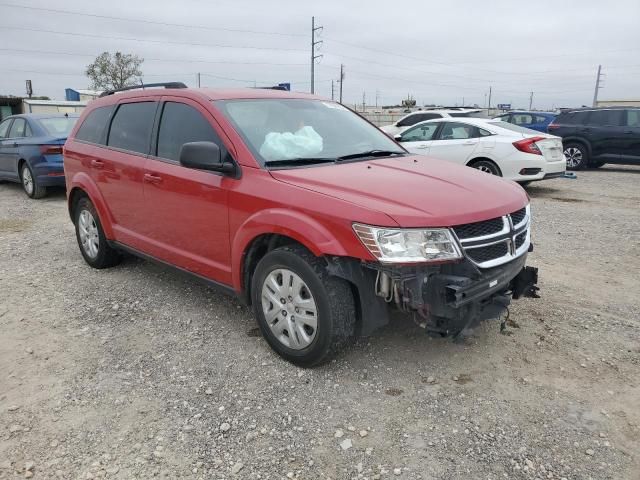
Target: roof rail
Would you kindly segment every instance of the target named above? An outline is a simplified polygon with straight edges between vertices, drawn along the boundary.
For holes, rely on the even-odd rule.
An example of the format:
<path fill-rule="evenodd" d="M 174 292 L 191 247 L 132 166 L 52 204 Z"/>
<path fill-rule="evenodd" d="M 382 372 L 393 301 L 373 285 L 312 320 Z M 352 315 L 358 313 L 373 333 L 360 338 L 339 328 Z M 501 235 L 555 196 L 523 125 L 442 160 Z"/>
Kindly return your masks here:
<path fill-rule="evenodd" d="M 125 91 L 137 89 L 144 89 L 148 87 L 160 87 L 176 89 L 188 88 L 184 83 L 180 82 L 164 82 L 162 83 L 157 83 L 143 84 L 125 87 L 111 90 L 107 90 L 100 94 L 99 98 L 100 97 L 111 95 L 115 93 Z"/>

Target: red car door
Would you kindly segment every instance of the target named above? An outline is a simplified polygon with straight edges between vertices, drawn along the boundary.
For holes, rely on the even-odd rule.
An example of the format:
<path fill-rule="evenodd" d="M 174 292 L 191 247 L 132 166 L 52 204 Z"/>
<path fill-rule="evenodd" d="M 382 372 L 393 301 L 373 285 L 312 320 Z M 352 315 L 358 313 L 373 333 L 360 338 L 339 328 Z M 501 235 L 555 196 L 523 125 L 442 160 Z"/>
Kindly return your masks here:
<path fill-rule="evenodd" d="M 198 103 L 181 97 L 175 98 L 168 96 L 162 98 L 162 105 L 151 155 L 145 164 L 144 181 L 144 193 L 146 209 L 146 234 L 149 244 L 146 252 L 162 260 L 221 283 L 231 284 L 231 261 L 228 222 L 228 189 L 236 180 L 217 173 L 192 169 L 179 164 L 179 152 L 184 143 L 199 141 L 212 141 L 220 146 L 223 156 L 229 154 L 213 125 L 215 121 L 210 113 Z"/>
<path fill-rule="evenodd" d="M 145 245 L 140 226 L 145 220 L 143 190 L 142 185 L 144 165 L 149 152 L 154 119 L 158 102 L 146 96 L 144 99 L 128 99 L 119 104 L 114 114 L 109 130 L 105 149 L 102 149 L 100 157 L 90 159 L 90 166 L 92 175 L 112 215 L 115 240 L 137 249 L 143 249 Z"/>

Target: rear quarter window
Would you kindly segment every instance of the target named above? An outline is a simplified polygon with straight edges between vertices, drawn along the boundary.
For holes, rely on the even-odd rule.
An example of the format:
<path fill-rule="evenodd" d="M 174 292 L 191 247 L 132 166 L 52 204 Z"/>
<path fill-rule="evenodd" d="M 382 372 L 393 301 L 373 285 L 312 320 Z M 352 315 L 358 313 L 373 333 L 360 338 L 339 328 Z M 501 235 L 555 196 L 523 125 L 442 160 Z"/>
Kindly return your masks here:
<path fill-rule="evenodd" d="M 75 136 L 76 139 L 85 142 L 103 145 L 106 143 L 106 132 L 108 123 L 114 106 L 106 106 L 104 107 L 98 107 L 90 112 L 83 121 Z"/>
<path fill-rule="evenodd" d="M 589 112 L 587 111 L 574 111 L 560 114 L 556 119 L 554 123 L 558 124 L 571 125 L 583 125 L 586 123 Z"/>
<path fill-rule="evenodd" d="M 144 102 L 124 103 L 120 105 L 113 118 L 109 132 L 107 144 L 108 146 L 125 150 L 137 153 L 145 154 L 149 153 L 153 123 L 157 106 L 157 102 L 148 101 Z"/>

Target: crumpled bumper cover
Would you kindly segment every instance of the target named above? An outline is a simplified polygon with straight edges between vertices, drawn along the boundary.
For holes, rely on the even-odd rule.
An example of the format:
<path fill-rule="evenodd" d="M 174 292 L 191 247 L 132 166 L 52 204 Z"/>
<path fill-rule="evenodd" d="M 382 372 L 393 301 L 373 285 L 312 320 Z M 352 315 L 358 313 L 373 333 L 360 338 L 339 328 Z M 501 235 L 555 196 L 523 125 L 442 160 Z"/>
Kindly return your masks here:
<path fill-rule="evenodd" d="M 356 286 L 359 297 L 360 316 L 358 334 L 367 335 L 389 322 L 389 304 L 375 294 L 375 279 L 380 271 L 389 275 L 398 286 L 402 300 L 400 308 L 413 316 L 429 331 L 447 335 L 456 335 L 465 329 L 473 327 L 482 321 L 499 317 L 507 308 L 512 300 L 525 296 L 537 297 L 537 269 L 525 266 L 527 253 L 508 263 L 489 269 L 480 269 L 467 260 L 457 263 L 432 266 L 385 266 L 378 264 L 364 264 L 356 260 L 336 257 L 329 260 L 328 268 L 332 274 L 346 279 Z"/>

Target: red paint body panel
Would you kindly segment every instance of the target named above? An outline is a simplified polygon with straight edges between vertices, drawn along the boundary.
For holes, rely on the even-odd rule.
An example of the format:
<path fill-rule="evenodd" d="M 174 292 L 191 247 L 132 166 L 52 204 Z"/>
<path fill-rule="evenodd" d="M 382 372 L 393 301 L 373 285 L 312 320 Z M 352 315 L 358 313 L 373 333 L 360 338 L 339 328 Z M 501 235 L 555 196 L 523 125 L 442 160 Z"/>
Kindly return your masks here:
<path fill-rule="evenodd" d="M 166 90 L 151 89 L 112 95 L 90 102 L 65 144 L 65 169 L 68 193 L 77 188 L 84 190 L 95 204 L 107 237 L 171 264 L 232 287 L 239 293 L 242 289 L 242 263 L 248 247 L 260 235 L 276 233 L 288 236 L 300 242 L 316 255 L 345 256 L 370 261 L 375 260 L 351 230 L 354 222 L 379 226 L 406 227 L 450 226 L 489 219 L 515 211 L 528 204 L 526 193 L 517 185 L 468 168 L 423 157 L 404 157 L 272 171 L 262 169 L 235 129 L 215 107 L 210 100 L 248 98 L 318 98 L 312 95 L 257 89 L 217 90 Z M 238 178 L 192 169 L 150 156 L 132 154 L 75 140 L 76 132 L 93 108 L 142 98 L 182 102 L 194 106 L 208 119 L 239 166 Z"/>

